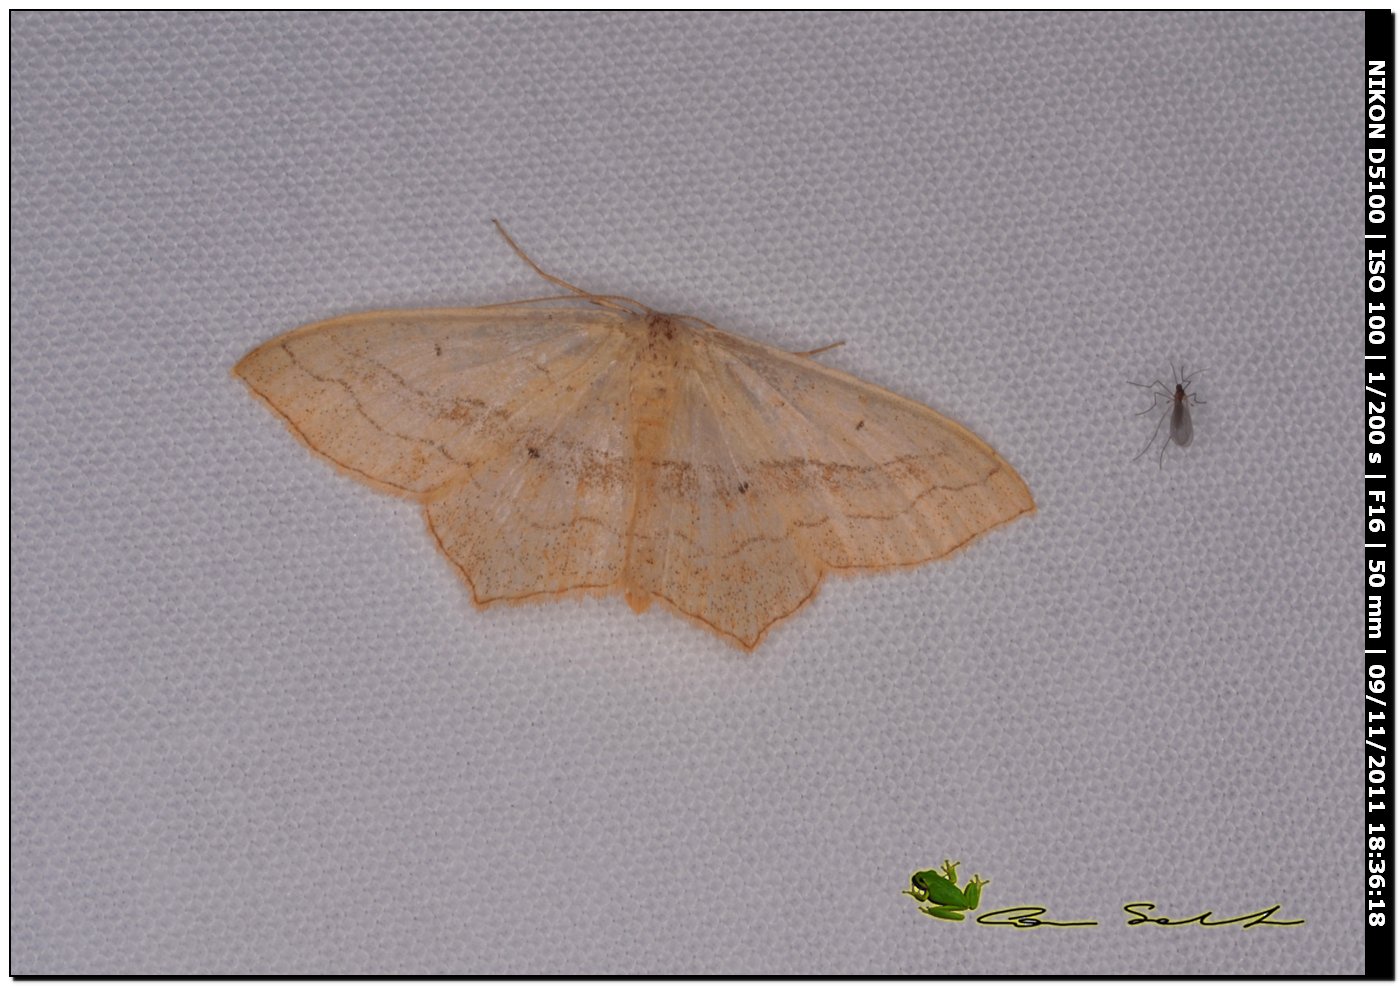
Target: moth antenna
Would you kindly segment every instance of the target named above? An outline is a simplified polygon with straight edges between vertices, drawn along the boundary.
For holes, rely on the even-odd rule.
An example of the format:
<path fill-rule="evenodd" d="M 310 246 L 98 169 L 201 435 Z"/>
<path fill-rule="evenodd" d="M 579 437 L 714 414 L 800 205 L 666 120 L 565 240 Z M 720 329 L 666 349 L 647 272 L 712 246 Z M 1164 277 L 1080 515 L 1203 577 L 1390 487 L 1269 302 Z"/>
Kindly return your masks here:
<path fill-rule="evenodd" d="M 624 301 L 639 306 L 647 313 L 651 313 L 652 309 L 640 302 L 620 296 L 598 295 L 570 283 L 543 270 L 513 239 L 498 220 L 493 217 L 492 222 L 498 232 L 520 259 L 533 269 L 539 276 L 551 283 L 564 288 L 603 307 L 618 310 L 628 310 L 617 302 Z"/>
<path fill-rule="evenodd" d="M 498 220 L 493 217 L 492 222 L 498 232 L 520 259 L 533 269 L 540 276 L 551 283 L 564 288 L 580 296 L 591 297 L 592 293 L 544 271 L 513 239 Z"/>
<path fill-rule="evenodd" d="M 814 356 L 831 350 L 847 344 L 842 340 L 812 350 L 797 352 L 793 352 L 792 355 L 808 357 Z"/>

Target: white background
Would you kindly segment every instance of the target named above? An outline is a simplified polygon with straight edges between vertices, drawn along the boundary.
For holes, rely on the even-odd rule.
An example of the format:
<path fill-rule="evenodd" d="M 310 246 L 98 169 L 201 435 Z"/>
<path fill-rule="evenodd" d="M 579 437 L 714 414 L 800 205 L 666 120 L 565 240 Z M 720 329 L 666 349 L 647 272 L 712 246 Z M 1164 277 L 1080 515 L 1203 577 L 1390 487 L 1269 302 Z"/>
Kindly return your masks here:
<path fill-rule="evenodd" d="M 17 15 L 12 21 L 12 971 L 18 973 L 460 972 L 1353 973 L 1362 971 L 1361 205 L 1362 14 L 546 15 Z M 971 427 L 1019 469 L 1040 508 L 940 565 L 829 584 L 751 656 L 657 609 L 637 618 L 618 598 L 478 612 L 410 504 L 373 493 L 314 459 L 228 373 L 245 350 L 296 325 L 354 309 L 480 304 L 540 294 L 540 284 L 490 230 L 496 215 L 545 267 L 595 291 L 623 293 L 787 349 L 848 341 L 821 360 L 923 401 Z M 983 909 L 1032 902 L 1099 928 L 1024 931 L 932 922 L 899 890 L 948 856 L 990 879 Z M 1194 446 L 1134 460 L 1155 422 L 1131 381 L 1167 376 L 1169 360 L 1199 368 Z M 1126 928 L 1120 906 L 1139 899 L 1175 916 L 1238 914 L 1281 902 L 1299 928 Z"/>

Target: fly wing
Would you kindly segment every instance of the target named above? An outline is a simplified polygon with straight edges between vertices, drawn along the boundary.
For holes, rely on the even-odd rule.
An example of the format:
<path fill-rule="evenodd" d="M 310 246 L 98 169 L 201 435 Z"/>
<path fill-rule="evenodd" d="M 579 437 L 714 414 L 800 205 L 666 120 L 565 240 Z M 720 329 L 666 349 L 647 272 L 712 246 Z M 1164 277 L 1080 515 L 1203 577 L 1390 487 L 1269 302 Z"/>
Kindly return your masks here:
<path fill-rule="evenodd" d="M 1184 447 L 1191 445 L 1193 435 L 1192 419 L 1186 397 L 1176 397 L 1172 411 L 1170 427 L 1170 439 L 1179 446 Z"/>

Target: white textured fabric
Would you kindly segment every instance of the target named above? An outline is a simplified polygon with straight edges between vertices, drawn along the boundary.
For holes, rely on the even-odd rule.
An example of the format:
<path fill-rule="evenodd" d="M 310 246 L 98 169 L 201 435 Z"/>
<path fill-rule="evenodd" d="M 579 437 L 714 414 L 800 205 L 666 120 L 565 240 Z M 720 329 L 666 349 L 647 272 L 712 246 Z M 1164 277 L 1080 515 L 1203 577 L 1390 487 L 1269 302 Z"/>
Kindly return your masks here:
<path fill-rule="evenodd" d="M 17 973 L 568 972 L 1356 973 L 1362 970 L 1359 794 L 1361 14 L 529 15 L 18 15 L 12 18 L 12 971 Z M 295 325 L 348 310 L 510 301 L 542 289 L 488 226 L 496 215 L 546 268 L 597 291 L 620 292 L 794 350 L 848 341 L 820 359 L 931 404 L 979 433 L 1024 474 L 1041 508 L 949 561 L 905 572 L 832 582 L 752 657 L 661 611 L 635 616 L 617 599 L 478 612 L 410 505 L 369 491 L 310 456 L 228 373 L 246 349 Z M 1032 902 L 1100 927 L 1026 932 L 928 920 L 901 888 L 947 856 L 991 879 L 982 908 Z M 1169 359 L 1199 368 L 1195 445 L 1133 460 L 1155 422 L 1129 381 L 1168 375 Z M 1281 902 L 1296 928 L 1127 928 L 1120 907 L 1150 899 L 1169 915 L 1234 914 Z"/>

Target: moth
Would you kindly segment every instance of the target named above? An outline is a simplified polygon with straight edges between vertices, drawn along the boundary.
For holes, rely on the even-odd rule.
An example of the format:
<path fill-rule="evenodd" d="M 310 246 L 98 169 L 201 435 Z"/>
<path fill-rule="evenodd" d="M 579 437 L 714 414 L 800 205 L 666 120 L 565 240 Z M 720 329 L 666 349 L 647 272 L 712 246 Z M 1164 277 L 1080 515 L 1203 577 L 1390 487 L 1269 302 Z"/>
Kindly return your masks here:
<path fill-rule="evenodd" d="M 695 316 L 663 313 L 630 298 L 587 291 L 541 270 L 496 223 L 512 250 L 563 294 L 481 307 L 373 311 L 340 316 L 296 329 L 252 349 L 232 370 L 307 447 L 345 473 L 378 490 L 420 503 L 429 532 L 481 606 L 549 600 L 580 594 L 620 594 L 638 613 L 658 603 L 747 650 L 812 599 L 825 575 L 912 566 L 946 556 L 994 528 L 1034 511 L 1032 495 L 1016 470 L 976 435 L 930 408 L 815 361 L 816 351 L 791 353 L 729 333 Z"/>

